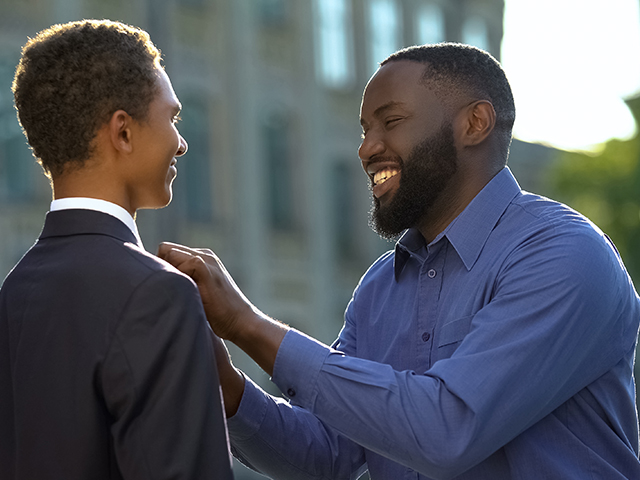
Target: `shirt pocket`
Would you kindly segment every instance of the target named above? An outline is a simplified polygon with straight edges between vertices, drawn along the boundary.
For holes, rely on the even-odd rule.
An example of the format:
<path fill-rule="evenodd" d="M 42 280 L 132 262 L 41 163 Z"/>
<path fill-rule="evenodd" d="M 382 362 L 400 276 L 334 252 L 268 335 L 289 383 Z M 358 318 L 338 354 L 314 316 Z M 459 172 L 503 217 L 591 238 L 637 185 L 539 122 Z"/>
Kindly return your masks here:
<path fill-rule="evenodd" d="M 452 355 L 469 332 L 472 320 L 475 315 L 468 315 L 449 322 L 442 326 L 438 336 L 436 353 L 437 358 L 433 360 L 438 360 L 448 358 Z"/>

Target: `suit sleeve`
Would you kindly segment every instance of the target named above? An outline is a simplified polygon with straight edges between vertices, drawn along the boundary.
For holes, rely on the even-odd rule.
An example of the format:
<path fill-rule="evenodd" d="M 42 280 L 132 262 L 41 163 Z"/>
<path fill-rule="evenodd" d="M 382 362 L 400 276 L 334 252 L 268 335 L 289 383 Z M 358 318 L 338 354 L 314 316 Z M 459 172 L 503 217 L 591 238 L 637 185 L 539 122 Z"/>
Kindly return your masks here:
<path fill-rule="evenodd" d="M 113 418 L 111 429 L 117 462 L 124 479 L 207 479 L 224 480 L 232 478 L 226 429 L 215 360 L 209 329 L 195 285 L 187 278 L 174 272 L 162 271 L 151 274 L 133 293 L 112 335 L 111 342 L 100 376 L 101 387 L 107 407 Z"/>

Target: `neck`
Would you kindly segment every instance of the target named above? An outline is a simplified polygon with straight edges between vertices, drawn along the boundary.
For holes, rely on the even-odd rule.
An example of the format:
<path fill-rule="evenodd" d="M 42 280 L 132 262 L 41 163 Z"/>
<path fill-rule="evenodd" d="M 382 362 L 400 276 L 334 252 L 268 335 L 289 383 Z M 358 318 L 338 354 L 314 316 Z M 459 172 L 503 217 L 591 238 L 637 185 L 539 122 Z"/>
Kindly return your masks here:
<path fill-rule="evenodd" d="M 131 216 L 135 216 L 135 209 L 130 208 L 126 201 L 126 197 L 123 193 L 118 181 L 111 172 L 101 166 L 100 162 L 88 163 L 77 169 L 72 169 L 52 178 L 53 199 L 59 199 L 73 197 L 83 197 L 104 200 L 120 206 L 129 212 Z"/>
<path fill-rule="evenodd" d="M 452 179 L 447 187 L 438 198 L 432 207 L 431 206 L 415 227 L 420 231 L 427 244 L 431 242 L 448 227 L 450 223 L 458 217 L 475 197 L 503 167 L 499 169 L 487 169 L 482 172 L 474 172 L 467 174 L 461 171 Z"/>

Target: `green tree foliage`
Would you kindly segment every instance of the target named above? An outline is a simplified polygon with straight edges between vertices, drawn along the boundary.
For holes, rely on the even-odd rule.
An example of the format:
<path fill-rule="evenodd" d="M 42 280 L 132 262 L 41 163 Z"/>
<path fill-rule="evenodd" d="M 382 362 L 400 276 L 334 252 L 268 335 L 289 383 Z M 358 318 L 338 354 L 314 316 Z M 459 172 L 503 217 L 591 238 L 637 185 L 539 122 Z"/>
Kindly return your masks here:
<path fill-rule="evenodd" d="M 626 141 L 611 140 L 605 144 L 603 150 L 596 156 L 572 152 L 562 152 L 549 172 L 550 196 L 565 203 L 589 218 L 613 239 L 636 285 L 640 285 L 640 137 L 637 133 L 633 139 Z M 640 96 L 627 102 L 638 124 L 640 124 Z"/>

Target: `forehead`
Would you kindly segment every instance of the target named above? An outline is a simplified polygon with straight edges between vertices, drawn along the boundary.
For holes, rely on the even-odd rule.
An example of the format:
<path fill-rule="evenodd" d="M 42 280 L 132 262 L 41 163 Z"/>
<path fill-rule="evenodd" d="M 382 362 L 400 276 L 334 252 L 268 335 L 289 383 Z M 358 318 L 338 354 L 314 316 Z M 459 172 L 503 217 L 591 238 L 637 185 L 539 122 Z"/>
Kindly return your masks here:
<path fill-rule="evenodd" d="M 164 69 L 157 69 L 156 82 L 157 88 L 153 103 L 156 103 L 160 107 L 164 106 L 171 108 L 175 107 L 179 109 L 180 104 L 174 91 L 170 80 Z"/>
<path fill-rule="evenodd" d="M 431 89 L 426 86 L 422 79 L 426 64 L 411 61 L 401 60 L 388 63 L 381 67 L 372 77 L 366 87 L 363 96 L 361 107 L 361 116 L 363 121 L 373 116 L 375 112 L 387 105 L 402 106 L 408 109 L 433 108 L 440 105 L 440 101 Z"/>

